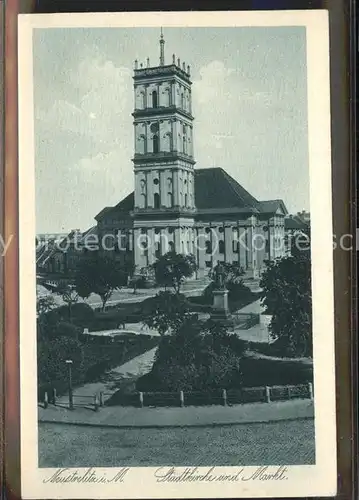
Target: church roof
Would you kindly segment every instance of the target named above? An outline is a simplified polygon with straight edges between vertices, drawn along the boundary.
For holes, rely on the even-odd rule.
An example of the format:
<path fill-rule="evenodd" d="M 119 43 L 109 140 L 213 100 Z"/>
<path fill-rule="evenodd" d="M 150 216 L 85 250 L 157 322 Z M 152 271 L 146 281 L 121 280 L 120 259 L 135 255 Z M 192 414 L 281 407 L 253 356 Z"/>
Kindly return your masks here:
<path fill-rule="evenodd" d="M 283 201 L 279 199 L 275 200 L 259 201 L 259 208 L 262 213 L 275 213 L 280 209 L 285 215 L 288 213 Z"/>
<path fill-rule="evenodd" d="M 284 221 L 286 230 L 305 230 L 310 226 L 300 219 L 300 218 L 301 217 L 289 215 L 291 216 L 286 217 Z"/>
<path fill-rule="evenodd" d="M 244 212 L 245 211 L 257 213 L 275 213 L 280 207 L 285 215 L 287 210 L 282 200 L 271 200 L 260 202 L 247 191 L 222 168 L 218 167 L 198 169 L 195 170 L 195 204 L 198 212 L 212 211 L 217 209 L 219 212 L 232 211 Z M 110 212 L 113 215 L 120 214 L 123 216 L 129 215 L 134 208 L 134 191 L 122 200 L 114 207 L 105 207 L 96 217 L 97 221 Z"/>
<path fill-rule="evenodd" d="M 195 170 L 195 203 L 198 210 L 205 209 L 228 208 L 257 208 L 258 201 L 249 193 L 234 179 L 230 176 L 221 168 L 204 168 Z"/>
<path fill-rule="evenodd" d="M 129 214 L 134 208 L 134 192 L 132 192 L 123 199 L 116 205 L 113 207 L 106 207 L 94 218 L 97 220 L 101 218 L 106 214 L 110 212 L 114 213 L 112 214 L 118 213 Z"/>

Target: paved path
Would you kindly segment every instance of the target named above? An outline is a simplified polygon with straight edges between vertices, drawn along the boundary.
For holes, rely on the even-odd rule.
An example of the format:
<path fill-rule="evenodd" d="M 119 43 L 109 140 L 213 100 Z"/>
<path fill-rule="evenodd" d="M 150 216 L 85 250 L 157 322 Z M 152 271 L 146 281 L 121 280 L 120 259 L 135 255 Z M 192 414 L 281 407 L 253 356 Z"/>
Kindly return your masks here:
<path fill-rule="evenodd" d="M 119 386 L 119 383 L 125 379 L 134 379 L 139 377 L 150 371 L 152 367 L 157 346 L 152 349 L 132 359 L 124 364 L 113 369 L 103 375 L 103 381 L 89 383 L 74 389 L 74 404 L 87 405 L 93 405 L 95 395 L 103 392 L 107 394 L 106 400 L 109 394 L 115 393 Z M 69 400 L 68 398 L 68 394 L 58 397 L 57 404 L 68 407 Z M 85 408 L 85 412 L 90 411 Z"/>
<path fill-rule="evenodd" d="M 243 313 L 248 314 L 252 313 L 255 314 L 263 314 L 264 310 L 264 308 L 261 304 L 261 300 L 259 299 L 251 303 L 238 310 L 239 313 Z"/>
<path fill-rule="evenodd" d="M 237 327 L 234 331 L 239 338 L 245 341 L 255 342 L 262 343 L 269 343 L 270 341 L 269 331 L 267 326 L 263 324 L 258 324 L 248 329 L 239 329 Z"/>
<path fill-rule="evenodd" d="M 47 409 L 39 408 L 39 422 L 54 422 L 66 424 L 118 427 L 182 427 L 222 425 L 256 422 L 264 422 L 295 419 L 300 418 L 313 418 L 314 414 L 313 402 L 310 400 L 300 399 L 283 402 L 245 404 L 224 407 L 220 406 L 213 406 L 174 408 L 147 408 L 121 407 L 117 406 L 100 408 L 98 412 L 83 408 L 76 408 L 72 411 L 62 407 L 49 406 Z"/>
<path fill-rule="evenodd" d="M 39 467 L 125 467 L 196 466 L 210 467 L 216 466 L 313 465 L 315 461 L 315 440 L 314 423 L 312 419 L 267 423 L 245 424 L 221 427 L 143 429 L 118 429 L 68 426 L 39 423 Z"/>
<path fill-rule="evenodd" d="M 133 294 L 133 289 L 127 288 L 122 288 L 119 290 L 113 292 L 111 299 L 107 302 L 106 306 L 122 303 L 139 303 L 155 295 L 160 291 L 164 291 L 164 288 L 158 287 L 159 288 L 145 289 L 141 289 L 137 290 L 136 294 Z M 193 296 L 200 295 L 205 287 L 207 286 L 207 283 L 201 283 L 192 282 L 183 285 L 182 293 L 187 296 Z M 53 295 L 56 305 L 60 306 L 65 304 L 59 295 L 48 291 L 43 285 L 37 285 L 37 292 L 38 296 Z M 99 299 L 98 295 L 92 294 L 88 299 L 84 300 L 80 298 L 78 302 L 84 302 L 94 308 L 102 307 L 102 303 Z"/>

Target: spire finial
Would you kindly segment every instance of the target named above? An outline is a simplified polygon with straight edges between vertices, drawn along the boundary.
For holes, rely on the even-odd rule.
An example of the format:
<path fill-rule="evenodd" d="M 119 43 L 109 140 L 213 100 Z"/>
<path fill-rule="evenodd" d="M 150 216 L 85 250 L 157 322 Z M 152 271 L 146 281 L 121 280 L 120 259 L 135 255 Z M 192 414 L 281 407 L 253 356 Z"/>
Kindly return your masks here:
<path fill-rule="evenodd" d="M 164 45 L 165 43 L 163 35 L 163 30 L 161 26 L 160 44 L 160 66 L 164 66 Z"/>

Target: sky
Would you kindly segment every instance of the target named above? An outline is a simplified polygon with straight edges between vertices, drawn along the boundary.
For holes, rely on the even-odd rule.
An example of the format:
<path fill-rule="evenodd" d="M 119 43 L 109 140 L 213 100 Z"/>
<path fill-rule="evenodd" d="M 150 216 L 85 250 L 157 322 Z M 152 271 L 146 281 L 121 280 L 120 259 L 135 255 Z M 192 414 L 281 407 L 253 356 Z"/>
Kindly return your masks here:
<path fill-rule="evenodd" d="M 133 152 L 133 71 L 135 58 L 144 63 L 149 56 L 151 66 L 157 66 L 159 59 L 159 28 L 36 28 L 33 37 L 36 198 L 36 233 L 65 232 L 75 228 L 85 230 L 95 224 L 95 216 L 106 206 L 113 206 L 133 190 Z M 282 198 L 291 214 L 309 207 L 309 182 L 307 116 L 306 39 L 305 27 L 238 27 L 232 28 L 164 28 L 166 62 L 171 63 L 173 53 L 191 66 L 192 90 L 192 109 L 194 117 L 194 142 L 195 168 L 222 167 L 258 200 Z"/>

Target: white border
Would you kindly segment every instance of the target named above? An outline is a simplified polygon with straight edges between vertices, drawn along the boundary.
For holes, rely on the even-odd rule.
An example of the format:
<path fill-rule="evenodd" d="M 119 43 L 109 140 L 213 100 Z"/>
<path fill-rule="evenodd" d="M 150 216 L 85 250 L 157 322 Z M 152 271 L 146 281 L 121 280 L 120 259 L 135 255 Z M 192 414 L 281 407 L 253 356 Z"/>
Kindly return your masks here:
<path fill-rule="evenodd" d="M 21 403 L 21 481 L 23 498 L 97 498 L 101 499 L 124 498 L 174 498 L 331 496 L 336 494 L 336 437 L 335 404 L 332 224 L 330 122 L 328 12 L 320 11 L 141 13 L 25 15 L 19 16 L 19 220 L 20 236 L 20 331 Z M 33 28 L 78 27 L 137 27 L 141 26 L 199 26 L 223 27 L 234 26 L 305 26 L 307 34 L 308 101 L 310 184 L 310 206 L 312 230 L 312 268 L 315 410 L 316 466 L 291 466 L 288 481 L 252 481 L 233 483 L 156 483 L 153 472 L 156 468 L 131 468 L 122 485 L 84 484 L 44 484 L 43 478 L 48 478 L 51 470 L 37 468 L 37 436 L 36 367 L 36 307 L 34 243 L 35 227 L 35 207 L 32 34 Z M 230 472 L 231 467 L 217 467 L 217 473 Z M 248 474 L 257 467 L 245 467 Z M 99 472 L 109 469 L 95 469 Z"/>

